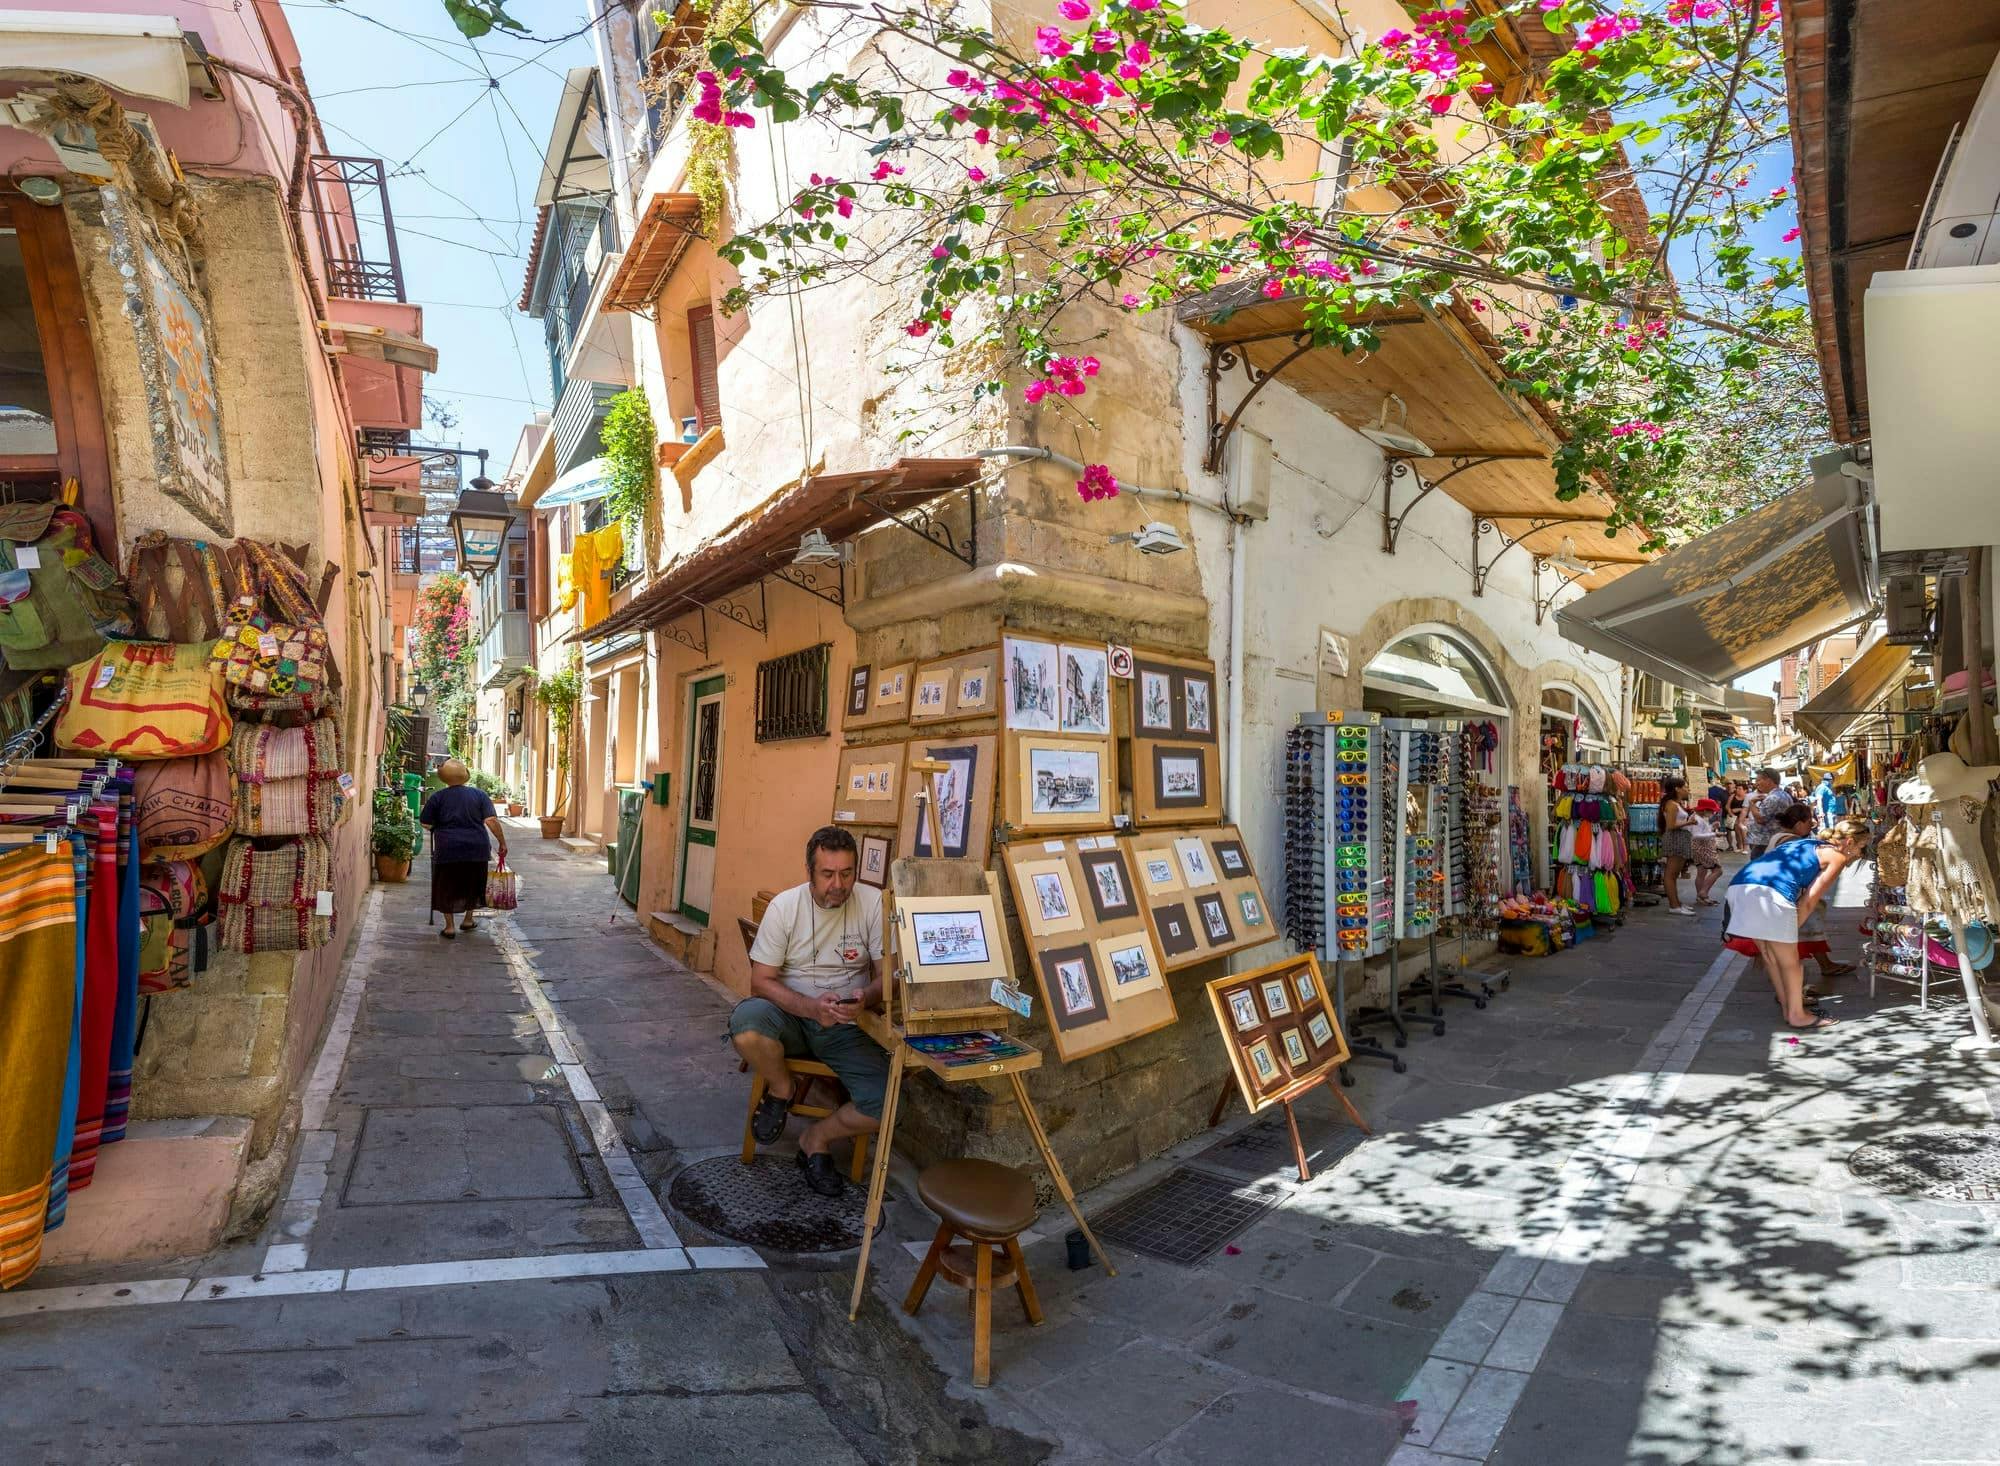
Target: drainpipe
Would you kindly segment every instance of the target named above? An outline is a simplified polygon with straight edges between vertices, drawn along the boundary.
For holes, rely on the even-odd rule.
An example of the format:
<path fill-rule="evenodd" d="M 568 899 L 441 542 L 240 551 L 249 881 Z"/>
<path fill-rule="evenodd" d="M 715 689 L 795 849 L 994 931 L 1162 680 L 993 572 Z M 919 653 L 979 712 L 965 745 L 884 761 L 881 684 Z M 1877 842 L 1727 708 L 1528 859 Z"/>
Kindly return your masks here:
<path fill-rule="evenodd" d="M 1228 545 L 1230 594 L 1227 725 L 1228 740 L 1225 767 L 1224 809 L 1232 818 L 1241 819 L 1241 734 L 1243 721 L 1245 561 L 1242 540 L 1244 521 L 1224 503 L 1195 495 L 1180 489 L 1163 489 L 1134 484 L 1121 478 L 1116 480 L 1119 492 L 1139 498 L 1181 503 L 1220 515 L 1229 520 Z M 1082 474 L 1084 463 L 1045 447 L 1004 445 L 978 450 L 977 457 L 1051 462 Z"/>

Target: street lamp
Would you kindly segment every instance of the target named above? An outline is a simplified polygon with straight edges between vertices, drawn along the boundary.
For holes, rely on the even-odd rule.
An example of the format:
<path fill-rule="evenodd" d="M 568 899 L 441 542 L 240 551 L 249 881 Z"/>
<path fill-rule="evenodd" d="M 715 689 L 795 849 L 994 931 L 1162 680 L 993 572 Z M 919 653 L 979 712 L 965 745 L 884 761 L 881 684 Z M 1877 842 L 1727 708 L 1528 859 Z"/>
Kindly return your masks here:
<path fill-rule="evenodd" d="M 460 566 L 480 577 L 498 565 L 508 530 L 515 516 L 510 497 L 496 491 L 492 481 L 481 472 L 460 495 L 449 521 L 458 547 Z"/>
<path fill-rule="evenodd" d="M 411 704 L 419 713 L 423 712 L 429 701 L 429 689 L 421 684 L 414 684 L 410 690 L 410 698 Z"/>

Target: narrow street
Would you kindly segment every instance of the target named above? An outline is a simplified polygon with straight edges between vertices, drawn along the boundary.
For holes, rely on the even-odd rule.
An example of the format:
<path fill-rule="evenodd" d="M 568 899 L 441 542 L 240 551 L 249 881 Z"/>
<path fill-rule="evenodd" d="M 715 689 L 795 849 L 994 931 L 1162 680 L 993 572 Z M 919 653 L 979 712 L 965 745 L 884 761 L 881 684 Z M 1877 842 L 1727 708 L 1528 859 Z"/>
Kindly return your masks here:
<path fill-rule="evenodd" d="M 1483 1012 L 1453 1002 L 1446 1037 L 1413 1036 L 1406 1076 L 1361 1063 L 1352 1094 L 1377 1133 L 1359 1146 L 1322 1093 L 1304 1111 L 1318 1174 L 1297 1186 L 1278 1120 L 1229 1121 L 1084 1199 L 1094 1220 L 1168 1173 L 1223 1179 L 1255 1220 L 1197 1264 L 1179 1267 L 1111 1244 L 1121 1276 L 1065 1268 L 1062 1213 L 1046 1213 L 1028 1252 L 1048 1321 L 1028 1331 L 1008 1300 L 996 1312 L 994 1389 L 971 1391 L 966 1315 L 941 1293 L 911 1322 L 897 1308 L 931 1221 L 907 1189 L 892 1205 L 861 1323 L 844 1319 L 852 1252 L 806 1258 L 729 1246 L 661 1205 L 674 1172 L 739 1144 L 744 1086 L 720 1040 L 727 999 L 643 941 L 596 861 L 516 828 L 522 908 L 448 944 L 424 925 L 423 864 L 406 885 L 374 887 L 280 1208 L 259 1238 L 209 1258 L 80 1276 L 52 1268 L 0 1302 L 0 1375 L 18 1460 L 43 1463 L 283 1461 L 1259 1461 L 1304 1438 L 1327 1463 L 1876 1461 L 1987 1460 L 2000 1411 L 1980 1384 L 2000 1350 L 1995 1206 L 1881 1195 L 1844 1164 L 1858 1147 L 1913 1128 L 1990 1125 L 2000 1069 L 1984 1060 L 1935 1061 L 1963 1022 L 1956 999 L 1871 1004 L 1846 982 L 1839 1029 L 1790 1043 L 1763 986 L 1713 946 L 1715 923 L 1641 910 L 1618 936 L 1514 967 L 1514 984 Z"/>

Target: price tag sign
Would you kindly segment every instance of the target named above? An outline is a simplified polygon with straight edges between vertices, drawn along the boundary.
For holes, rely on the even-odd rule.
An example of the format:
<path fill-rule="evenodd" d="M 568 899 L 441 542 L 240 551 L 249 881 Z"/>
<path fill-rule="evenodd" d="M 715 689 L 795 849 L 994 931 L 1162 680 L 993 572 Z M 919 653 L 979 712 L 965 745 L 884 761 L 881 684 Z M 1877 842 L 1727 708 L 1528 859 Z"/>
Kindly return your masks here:
<path fill-rule="evenodd" d="M 41 565 L 38 547 L 30 545 L 17 545 L 14 550 L 15 568 L 22 570 L 39 569 Z"/>
<path fill-rule="evenodd" d="M 323 889 L 317 893 L 315 914 L 321 916 L 330 916 L 334 914 L 334 891 Z"/>

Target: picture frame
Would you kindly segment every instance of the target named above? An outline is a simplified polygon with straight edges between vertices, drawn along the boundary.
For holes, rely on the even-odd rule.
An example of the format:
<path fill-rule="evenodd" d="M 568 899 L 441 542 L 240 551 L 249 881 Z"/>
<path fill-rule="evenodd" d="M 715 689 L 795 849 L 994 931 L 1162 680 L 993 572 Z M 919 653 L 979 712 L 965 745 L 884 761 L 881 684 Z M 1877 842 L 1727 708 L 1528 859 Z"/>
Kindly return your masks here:
<path fill-rule="evenodd" d="M 1139 914 L 1136 891 L 1122 851 L 1115 848 L 1079 852 L 1078 859 L 1083 871 L 1086 893 L 1097 922 L 1106 923 Z"/>
<path fill-rule="evenodd" d="M 1266 925 L 1266 919 L 1259 897 L 1255 892 L 1246 890 L 1237 892 L 1237 904 L 1243 926 L 1247 929 Z"/>
<path fill-rule="evenodd" d="M 1251 867 L 1241 839 L 1232 838 L 1211 840 L 1211 849 L 1215 859 L 1215 867 L 1223 879 L 1231 881 L 1242 879 L 1250 875 Z"/>
<path fill-rule="evenodd" d="M 1196 896 L 1195 901 L 1196 912 L 1208 945 L 1223 949 L 1235 943 L 1235 931 L 1230 921 L 1223 893 L 1215 892 Z"/>
<path fill-rule="evenodd" d="M 887 834 L 865 833 L 858 839 L 857 882 L 881 889 L 887 885 L 889 867 L 893 858 L 895 837 Z"/>
<path fill-rule="evenodd" d="M 1002 643 L 1005 726 L 1011 730 L 1054 733 L 1060 731 L 1060 684 L 1058 643 L 1008 635 Z"/>
<path fill-rule="evenodd" d="M 990 713 L 994 708 L 993 692 L 994 676 L 993 666 L 990 661 L 975 665 L 967 665 L 959 670 L 955 694 L 954 711 L 960 714 Z"/>
<path fill-rule="evenodd" d="M 1309 969 L 1301 969 L 1293 974 L 1293 986 L 1302 1012 L 1320 999 L 1315 977 Z"/>
<path fill-rule="evenodd" d="M 1048 1015 L 1052 1026 L 1061 1031 L 1069 1032 L 1106 1021 L 1111 1015 L 1091 944 L 1086 943 L 1046 950 L 1040 954 L 1039 963 Z"/>
<path fill-rule="evenodd" d="M 1217 884 L 1216 878 L 1205 842 L 1198 836 L 1182 836 L 1175 839 L 1173 843 L 1183 882 L 1190 891 Z"/>
<path fill-rule="evenodd" d="M 919 827 L 915 778 L 907 770 L 896 820 L 899 833 L 898 849 L 912 857 L 984 860 L 991 849 L 996 779 L 997 737 L 991 733 L 957 737 L 916 738 L 907 743 L 907 762 L 937 761 L 946 765 L 945 771 L 930 775 L 932 820 L 939 837 L 941 852 L 931 850 L 930 829 Z"/>
<path fill-rule="evenodd" d="M 869 709 L 872 686 L 872 668 L 870 664 L 856 664 L 851 670 L 845 716 L 849 720 L 865 716 Z"/>
<path fill-rule="evenodd" d="M 1176 736 L 1210 742 L 1215 741 L 1214 672 L 1181 671 L 1175 676 Z"/>
<path fill-rule="evenodd" d="M 1281 1082 L 1284 1076 L 1276 1060 L 1269 1038 L 1262 1038 L 1251 1044 L 1245 1051 L 1257 1088 L 1263 1090 L 1272 1088 Z"/>
<path fill-rule="evenodd" d="M 919 676 L 915 685 L 915 692 L 911 708 L 912 722 L 947 718 L 950 714 L 952 677 L 947 673 L 942 675 Z"/>
<path fill-rule="evenodd" d="M 1292 1013 L 1289 989 L 1283 977 L 1263 981 L 1259 989 L 1265 1014 L 1272 1019 L 1288 1016 Z"/>
<path fill-rule="evenodd" d="M 993 687 L 993 675 L 998 656 L 998 647 L 987 646 L 919 662 L 915 669 L 909 719 L 914 724 L 992 715 L 997 707 Z"/>
<path fill-rule="evenodd" d="M 1108 740 L 1079 740 L 1039 734 L 1010 733 L 1006 818 L 1019 831 L 1111 828 L 1117 795 L 1110 765 Z"/>
<path fill-rule="evenodd" d="M 1316 1050 L 1323 1050 L 1332 1046 L 1334 1037 L 1331 1020 L 1324 1011 L 1312 1013 L 1307 1022 L 1307 1031 Z"/>
<path fill-rule="evenodd" d="M 908 703 L 910 670 L 906 665 L 886 670 L 876 684 L 871 700 L 871 706 L 878 712 L 904 705 Z"/>
<path fill-rule="evenodd" d="M 1199 746 L 1153 744 L 1151 765 L 1152 802 L 1159 809 L 1203 810 L 1210 802 L 1207 751 Z"/>
<path fill-rule="evenodd" d="M 1254 993 L 1247 987 L 1228 992 L 1224 995 L 1234 1027 L 1240 1032 L 1253 1031 L 1263 1026 L 1263 1019 L 1258 1010 Z"/>
<path fill-rule="evenodd" d="M 1278 1035 L 1287 1061 L 1296 1073 L 1310 1067 L 1311 1058 L 1300 1030 L 1296 1026 L 1282 1030 Z"/>
<path fill-rule="evenodd" d="M 905 744 L 899 743 L 860 745 L 851 744 L 843 747 L 837 762 L 832 819 L 835 824 L 896 825 L 902 786 L 902 766 L 905 760 Z"/>
<path fill-rule="evenodd" d="M 1175 678 L 1177 669 L 1169 665 L 1141 659 L 1134 662 L 1132 724 L 1135 737 L 1171 737 L 1179 730 L 1176 713 Z"/>
<path fill-rule="evenodd" d="M 917 896 L 898 894 L 894 907 L 898 954 L 903 964 L 905 980 L 915 983 L 940 982 L 982 982 L 1009 976 L 1005 958 L 1007 937 L 994 896 L 989 892 L 972 895 Z"/>
<path fill-rule="evenodd" d="M 1104 645 L 1079 645 L 1065 642 L 1058 645 L 1059 729 L 1068 736 L 1108 737 L 1111 731 L 1111 695 L 1108 651 Z"/>
<path fill-rule="evenodd" d="M 1180 879 L 1178 862 L 1170 846 L 1158 846 L 1134 850 L 1135 860 L 1147 894 L 1157 896 L 1186 889 Z"/>
<path fill-rule="evenodd" d="M 851 672 L 844 728 L 854 729 L 900 723 L 909 716 L 912 687 L 913 664 L 908 661 L 889 665 L 858 664 Z M 861 689 L 857 679 L 866 670 L 870 679 L 865 690 Z"/>
<path fill-rule="evenodd" d="M 1098 969 L 1105 989 L 1113 1001 L 1123 1001 L 1164 986 L 1164 974 L 1143 931 L 1126 936 L 1101 938 L 1097 941 Z"/>
<path fill-rule="evenodd" d="M 1164 954 L 1169 958 L 1185 956 L 1199 951 L 1200 945 L 1195 933 L 1195 926 L 1184 903 L 1173 902 L 1151 908 L 1152 925 Z"/>
<path fill-rule="evenodd" d="M 1067 862 L 1060 857 L 1019 864 L 1015 869 L 1019 886 L 1017 905 L 1024 923 L 1032 935 L 1043 936 L 1084 930 L 1085 922 L 1083 909 L 1071 881 Z"/>

